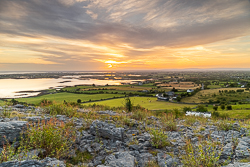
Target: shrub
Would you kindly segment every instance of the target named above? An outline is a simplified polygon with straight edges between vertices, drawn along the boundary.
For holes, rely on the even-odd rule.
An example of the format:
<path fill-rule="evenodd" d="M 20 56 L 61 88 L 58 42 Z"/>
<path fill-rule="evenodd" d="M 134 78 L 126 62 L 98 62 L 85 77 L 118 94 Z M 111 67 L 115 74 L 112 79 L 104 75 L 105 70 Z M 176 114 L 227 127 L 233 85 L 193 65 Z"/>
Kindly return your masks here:
<path fill-rule="evenodd" d="M 171 120 L 167 120 L 164 122 L 163 123 L 164 126 L 167 131 L 176 131 L 177 129 L 177 122 L 173 120 L 169 119 Z"/>
<path fill-rule="evenodd" d="M 223 104 L 222 103 L 220 107 L 223 111 L 225 109 L 225 105 Z"/>
<path fill-rule="evenodd" d="M 173 87 L 174 88 L 170 91 L 177 92 L 179 91 Z"/>
<path fill-rule="evenodd" d="M 218 143 L 211 141 L 203 141 L 199 142 L 198 146 L 192 145 L 193 144 L 189 141 L 186 142 L 185 150 L 185 154 L 181 155 L 181 162 L 184 166 L 185 167 L 218 167 L 220 166 L 219 162 L 220 156 L 222 152 L 222 148 Z M 219 147 L 221 149 L 216 149 Z"/>
<path fill-rule="evenodd" d="M 153 146 L 157 148 L 162 148 L 168 145 L 169 145 L 169 143 L 167 139 L 168 139 L 168 136 L 166 134 L 165 135 L 163 131 L 156 129 L 151 129 L 149 132 L 151 136 L 151 140 L 150 141 L 152 145 Z"/>
<path fill-rule="evenodd" d="M 141 111 L 139 110 L 136 111 L 132 113 L 134 114 L 131 116 L 132 119 L 141 120 L 145 119 L 147 116 L 146 112 Z"/>
<path fill-rule="evenodd" d="M 79 99 L 78 98 L 77 103 L 81 103 L 81 99 Z"/>
<path fill-rule="evenodd" d="M 8 161 L 12 161 L 12 160 L 16 159 L 15 154 L 15 150 L 14 145 L 10 145 L 10 144 L 7 140 L 5 136 L 4 137 L 6 141 L 6 144 L 4 144 L 0 154 L 0 163 Z"/>
<path fill-rule="evenodd" d="M 52 104 L 53 102 L 50 100 L 46 99 L 42 99 L 40 103 L 42 107 L 43 106 L 47 106 Z"/>
<path fill-rule="evenodd" d="M 172 114 L 174 115 L 175 119 L 180 117 L 184 115 L 185 115 L 185 113 L 181 111 L 179 111 L 176 107 L 174 110 L 173 108 Z"/>
<path fill-rule="evenodd" d="M 127 111 L 130 112 L 132 111 L 133 105 L 129 97 L 128 96 L 125 100 L 125 102 L 124 106 Z"/>
<path fill-rule="evenodd" d="M 93 160 L 93 157 L 90 153 L 86 151 L 84 152 L 76 151 L 76 156 L 72 158 L 69 162 L 74 165 L 76 165 L 80 163 L 78 162 L 82 163 L 89 162 L 92 158 Z"/>
<path fill-rule="evenodd" d="M 198 105 L 196 111 L 199 112 L 207 112 L 209 110 L 203 105 Z"/>
<path fill-rule="evenodd" d="M 11 105 L 14 105 L 18 104 L 18 101 L 15 99 L 11 99 L 11 101 L 9 101 L 13 104 Z"/>
<path fill-rule="evenodd" d="M 192 126 L 196 121 L 197 123 L 197 118 L 194 116 L 189 116 L 185 118 L 185 125 L 190 126 Z"/>
<path fill-rule="evenodd" d="M 67 156 L 69 150 L 73 143 L 74 143 L 76 135 L 75 136 L 74 130 L 70 127 L 66 127 L 63 122 L 61 122 L 55 119 L 51 119 L 47 122 L 43 121 L 41 123 L 35 124 L 29 126 L 24 134 L 26 139 L 22 138 L 20 144 L 24 146 L 25 148 L 34 149 L 45 149 L 43 157 L 51 156 L 49 157 L 54 157 L 58 158 Z"/>
<path fill-rule="evenodd" d="M 237 92 L 244 92 L 244 89 L 238 89 Z"/>
<path fill-rule="evenodd" d="M 227 108 L 227 110 L 232 110 L 232 106 L 230 105 L 228 105 Z"/>
<path fill-rule="evenodd" d="M 233 129 L 233 125 L 229 122 L 225 121 L 221 121 L 218 123 L 218 127 L 220 130 L 229 131 L 227 130 L 232 130 Z"/>
<path fill-rule="evenodd" d="M 220 117 L 220 113 L 216 111 L 213 111 L 211 114 L 212 118 L 219 118 Z"/>
<path fill-rule="evenodd" d="M 213 106 L 214 111 L 217 111 L 218 110 L 218 106 Z"/>
<path fill-rule="evenodd" d="M 187 113 L 185 112 L 189 111 L 192 111 L 191 107 L 185 107 L 183 108 L 183 112 Z"/>

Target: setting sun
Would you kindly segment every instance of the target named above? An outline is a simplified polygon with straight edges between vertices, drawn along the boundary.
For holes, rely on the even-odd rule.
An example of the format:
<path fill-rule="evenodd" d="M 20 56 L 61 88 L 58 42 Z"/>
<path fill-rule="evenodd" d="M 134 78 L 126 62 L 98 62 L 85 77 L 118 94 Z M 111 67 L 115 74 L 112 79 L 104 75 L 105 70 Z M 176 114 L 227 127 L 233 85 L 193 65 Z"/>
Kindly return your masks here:
<path fill-rule="evenodd" d="M 112 64 L 108 64 L 108 68 L 112 68 L 113 67 Z"/>

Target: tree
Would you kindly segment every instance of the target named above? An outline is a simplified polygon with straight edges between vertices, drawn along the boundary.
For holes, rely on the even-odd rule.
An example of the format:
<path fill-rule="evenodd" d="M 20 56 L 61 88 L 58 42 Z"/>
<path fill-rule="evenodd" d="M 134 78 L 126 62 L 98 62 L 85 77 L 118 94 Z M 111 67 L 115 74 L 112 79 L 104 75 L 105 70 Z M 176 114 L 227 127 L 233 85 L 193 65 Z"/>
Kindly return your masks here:
<path fill-rule="evenodd" d="M 78 98 L 77 103 L 81 103 L 81 99 L 79 99 Z"/>
<path fill-rule="evenodd" d="M 177 102 L 180 102 L 181 101 L 181 97 L 179 95 L 177 98 Z"/>
<path fill-rule="evenodd" d="M 172 91 L 175 92 L 179 91 L 173 87 Z"/>
<path fill-rule="evenodd" d="M 218 106 L 213 106 L 214 111 L 217 111 L 218 110 Z"/>
<path fill-rule="evenodd" d="M 187 113 L 185 112 L 189 111 L 192 111 L 191 107 L 185 107 L 183 108 L 183 112 Z"/>
<path fill-rule="evenodd" d="M 230 105 L 228 105 L 227 108 L 227 110 L 232 110 L 232 106 Z"/>
<path fill-rule="evenodd" d="M 225 105 L 223 104 L 222 103 L 220 107 L 223 111 L 225 109 Z"/>
<path fill-rule="evenodd" d="M 19 102 L 13 98 L 10 102 L 14 105 L 15 105 Z"/>
<path fill-rule="evenodd" d="M 199 112 L 207 112 L 209 110 L 203 105 L 198 105 L 196 111 Z"/>
<path fill-rule="evenodd" d="M 128 96 L 125 100 L 125 102 L 124 106 L 127 111 L 130 112 L 132 111 L 133 105 L 129 97 Z"/>

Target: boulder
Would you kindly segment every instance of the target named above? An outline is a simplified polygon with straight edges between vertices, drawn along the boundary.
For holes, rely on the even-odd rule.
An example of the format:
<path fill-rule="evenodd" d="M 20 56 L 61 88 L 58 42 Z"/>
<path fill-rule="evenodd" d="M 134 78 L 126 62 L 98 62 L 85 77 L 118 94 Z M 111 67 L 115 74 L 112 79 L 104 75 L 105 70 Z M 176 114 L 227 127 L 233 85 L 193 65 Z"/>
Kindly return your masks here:
<path fill-rule="evenodd" d="M 13 161 L 5 162 L 0 164 L 0 167 L 44 167 L 47 165 L 44 163 L 40 162 L 36 160 L 29 160 L 25 161 Z"/>
<path fill-rule="evenodd" d="M 29 122 L 23 121 L 11 121 L 9 122 L 0 122 L 0 138 L 1 136 L 0 146 L 2 146 L 3 142 L 6 142 L 6 140 L 11 143 L 15 142 L 13 141 L 18 141 L 20 137 L 20 133 L 21 131 L 26 129 L 27 126 L 25 125 Z M 5 135 L 6 139 L 4 137 Z"/>
<path fill-rule="evenodd" d="M 59 167 L 66 167 L 65 163 L 54 158 L 50 158 L 48 157 L 45 159 L 40 161 L 38 160 L 31 160 L 17 161 L 13 161 L 5 162 L 0 164 L 0 167 L 56 167 L 54 166 Z"/>
<path fill-rule="evenodd" d="M 223 166 L 226 167 L 250 167 L 250 163 L 241 163 L 235 162 L 237 163 L 226 165 L 228 166 Z"/>
<path fill-rule="evenodd" d="M 90 127 L 90 132 L 93 136 L 94 135 L 105 138 L 110 139 L 114 141 L 118 140 L 123 141 L 124 141 L 124 128 L 116 128 L 114 124 L 108 124 L 108 123 L 97 120 L 93 121 Z"/>
<path fill-rule="evenodd" d="M 129 154 L 129 152 L 119 152 L 114 155 L 112 154 L 106 157 L 105 161 L 105 165 L 109 166 L 110 167 L 135 167 L 135 157 Z"/>

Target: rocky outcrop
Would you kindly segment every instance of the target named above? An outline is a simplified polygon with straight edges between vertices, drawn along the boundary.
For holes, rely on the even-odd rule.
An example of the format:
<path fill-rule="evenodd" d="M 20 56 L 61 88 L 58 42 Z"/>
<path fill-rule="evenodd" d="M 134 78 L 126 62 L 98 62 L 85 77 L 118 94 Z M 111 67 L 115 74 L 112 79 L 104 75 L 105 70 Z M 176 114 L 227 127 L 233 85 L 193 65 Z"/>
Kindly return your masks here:
<path fill-rule="evenodd" d="M 17 161 L 13 161 L 5 162 L 1 164 L 0 163 L 0 167 L 66 167 L 65 163 L 54 158 L 50 158 L 48 157 L 45 159 L 40 161 L 38 160 L 31 160 Z"/>
<path fill-rule="evenodd" d="M 124 128 L 115 128 L 117 127 L 113 124 L 108 124 L 108 123 L 97 120 L 96 120 L 94 121 L 93 121 L 90 127 L 90 133 L 93 135 L 98 136 L 104 138 L 110 139 L 114 141 L 118 140 L 123 141 L 124 141 Z"/>
<path fill-rule="evenodd" d="M 227 167 L 250 167 L 250 165 L 246 163 L 236 163 L 245 158 L 249 158 L 250 142 L 250 137 L 247 136 L 247 130 L 236 123 L 232 125 L 231 130 L 220 130 L 216 123 L 212 124 L 202 125 L 198 122 L 193 123 L 196 126 L 184 126 L 181 119 L 178 123 L 176 131 L 163 131 L 168 137 L 169 145 L 161 149 L 158 149 L 152 146 L 152 135 L 144 129 L 157 127 L 161 128 L 160 121 L 155 117 L 147 118 L 158 122 L 157 125 L 147 124 L 132 119 L 130 120 L 131 124 L 125 125 L 121 128 L 117 128 L 114 121 L 111 119 L 106 121 L 94 120 L 89 127 L 83 130 L 83 128 L 87 122 L 82 118 L 70 118 L 64 115 L 56 115 L 57 119 L 65 123 L 70 122 L 70 125 L 76 127 L 77 138 L 72 149 L 72 157 L 76 156 L 76 151 L 81 152 L 87 152 L 94 156 L 92 160 L 86 165 L 90 167 L 146 167 L 150 161 L 156 163 L 161 167 L 171 167 L 181 165 L 181 160 L 179 159 L 185 152 L 182 147 L 186 145 L 187 140 L 190 140 L 194 146 L 198 146 L 200 139 L 218 142 L 220 145 L 217 150 L 218 152 L 222 151 L 219 161 L 223 163 L 224 161 L 228 160 L 235 163 L 227 165 Z M 44 117 L 37 116 L 33 117 L 24 117 L 29 122 L 23 121 L 10 121 L 11 119 L 6 118 L 2 120 L 7 122 L 0 122 L 0 133 L 2 136 L 2 141 L 4 136 L 12 143 L 20 137 L 20 132 L 26 128 L 26 124 L 29 123 L 40 122 L 41 120 L 45 120 L 45 122 L 51 118 L 48 114 Z M 19 161 L 11 161 L 0 164 L 0 167 L 15 166 L 19 166 L 23 167 L 30 166 L 38 167 L 47 166 L 58 166 L 62 167 L 66 166 L 63 162 L 56 159 L 47 158 L 43 160 L 33 160 L 35 154 L 38 158 L 37 150 L 33 150 L 28 153 L 24 153 L 24 158 L 19 159 Z M 111 116 L 115 112 L 101 112 L 98 114 L 106 114 Z"/>
<path fill-rule="evenodd" d="M 228 166 L 223 166 L 226 167 L 250 167 L 250 163 L 241 163 L 235 162 L 237 163 L 226 165 Z"/>
<path fill-rule="evenodd" d="M 129 154 L 129 152 L 119 152 L 114 155 L 112 154 L 106 157 L 105 161 L 105 165 L 109 166 L 110 167 L 135 167 L 135 157 Z"/>
<path fill-rule="evenodd" d="M 23 129 L 24 131 L 27 125 L 27 122 L 25 121 L 11 121 L 9 122 L 0 122 L 0 132 L 1 138 L 0 145 L 2 146 L 3 143 L 6 142 L 7 139 L 8 142 L 13 143 L 14 141 L 18 141 L 20 137 L 20 134 Z M 6 139 L 4 138 L 6 137 Z"/>

